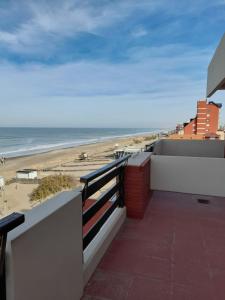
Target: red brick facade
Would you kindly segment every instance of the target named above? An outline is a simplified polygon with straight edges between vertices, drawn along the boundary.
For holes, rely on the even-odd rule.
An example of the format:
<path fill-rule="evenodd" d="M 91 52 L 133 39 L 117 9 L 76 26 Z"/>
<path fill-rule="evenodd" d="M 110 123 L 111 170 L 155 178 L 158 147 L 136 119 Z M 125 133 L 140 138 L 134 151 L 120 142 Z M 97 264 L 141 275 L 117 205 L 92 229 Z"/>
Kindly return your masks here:
<path fill-rule="evenodd" d="M 190 120 L 190 122 L 184 124 L 184 135 L 201 135 L 216 134 L 219 124 L 219 110 L 222 106 L 223 105 L 212 102 L 212 101 L 207 103 L 207 100 L 201 100 L 197 102 L 197 113 L 195 118 Z"/>
<path fill-rule="evenodd" d="M 190 121 L 190 122 L 184 126 L 184 134 L 189 135 L 195 134 L 196 130 L 196 118 L 195 118 L 191 120 Z"/>
<path fill-rule="evenodd" d="M 133 218 L 143 218 L 150 196 L 150 159 L 145 160 L 141 166 L 127 166 L 125 170 L 125 183 L 124 181 L 125 189 L 125 203 L 127 210 L 127 216 Z"/>

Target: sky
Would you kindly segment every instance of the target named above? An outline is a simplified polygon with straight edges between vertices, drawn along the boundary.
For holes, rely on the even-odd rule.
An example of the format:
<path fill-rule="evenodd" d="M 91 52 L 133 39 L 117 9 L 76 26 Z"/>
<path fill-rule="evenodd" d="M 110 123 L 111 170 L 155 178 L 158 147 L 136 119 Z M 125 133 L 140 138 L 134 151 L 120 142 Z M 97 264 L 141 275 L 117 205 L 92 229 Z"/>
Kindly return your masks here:
<path fill-rule="evenodd" d="M 225 30 L 225 0 L 188 0 L 138 0 L 44 0 L 0 0 L 0 126 L 83 127 L 139 127 L 172 128 L 175 124 L 185 122 L 196 114 L 196 101 L 206 97 L 206 89 L 207 67 Z M 225 107 L 223 92 L 217 92 L 210 100 L 222 102 L 224 106 L 221 113 L 221 123 L 225 124 Z"/>

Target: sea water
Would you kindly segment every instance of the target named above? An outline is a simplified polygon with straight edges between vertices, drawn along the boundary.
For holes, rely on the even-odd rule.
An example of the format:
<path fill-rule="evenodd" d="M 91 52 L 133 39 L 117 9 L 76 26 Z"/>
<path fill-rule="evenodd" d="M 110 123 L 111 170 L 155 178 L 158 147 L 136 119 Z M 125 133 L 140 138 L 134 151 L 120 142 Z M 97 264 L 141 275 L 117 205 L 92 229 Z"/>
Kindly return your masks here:
<path fill-rule="evenodd" d="M 9 157 L 15 157 L 50 151 L 50 150 L 68 148 L 80 145 L 95 143 L 111 139 L 149 133 L 156 133 L 160 131 L 160 129 L 154 128 L 30 128 L 0 127 L 0 156 Z"/>

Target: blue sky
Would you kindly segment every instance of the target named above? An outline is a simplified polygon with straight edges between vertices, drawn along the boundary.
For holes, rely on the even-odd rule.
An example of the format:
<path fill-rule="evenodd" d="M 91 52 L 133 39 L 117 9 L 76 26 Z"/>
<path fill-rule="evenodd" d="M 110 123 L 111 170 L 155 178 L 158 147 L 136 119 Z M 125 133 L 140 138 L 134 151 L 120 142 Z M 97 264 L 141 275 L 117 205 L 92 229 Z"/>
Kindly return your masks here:
<path fill-rule="evenodd" d="M 16 126 L 121 127 L 170 127 L 195 115 L 196 100 L 205 98 L 207 67 L 218 43 L 225 30 L 225 1 L 219 0 L 212 1 L 152 0 L 73 0 L 55 1 L 0 0 L 0 126 Z M 223 102 L 224 94 L 219 92 L 211 100 Z M 225 123 L 225 114 L 222 110 L 220 122 Z"/>

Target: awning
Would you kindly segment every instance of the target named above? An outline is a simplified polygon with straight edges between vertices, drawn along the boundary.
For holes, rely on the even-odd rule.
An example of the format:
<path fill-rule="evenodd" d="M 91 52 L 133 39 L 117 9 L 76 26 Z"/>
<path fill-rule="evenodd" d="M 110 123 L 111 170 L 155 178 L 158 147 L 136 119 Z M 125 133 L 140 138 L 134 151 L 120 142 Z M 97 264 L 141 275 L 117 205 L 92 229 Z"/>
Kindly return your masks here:
<path fill-rule="evenodd" d="M 217 90 L 224 90 L 225 88 L 225 34 L 224 34 L 219 44 L 211 61 L 208 67 L 207 88 L 207 97 L 209 97 L 213 95 Z"/>

